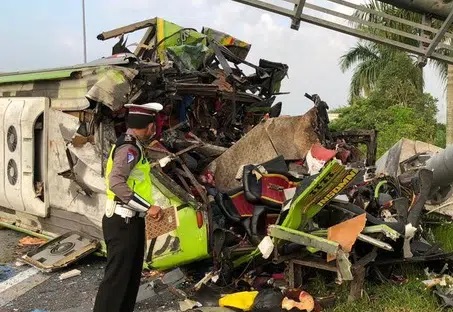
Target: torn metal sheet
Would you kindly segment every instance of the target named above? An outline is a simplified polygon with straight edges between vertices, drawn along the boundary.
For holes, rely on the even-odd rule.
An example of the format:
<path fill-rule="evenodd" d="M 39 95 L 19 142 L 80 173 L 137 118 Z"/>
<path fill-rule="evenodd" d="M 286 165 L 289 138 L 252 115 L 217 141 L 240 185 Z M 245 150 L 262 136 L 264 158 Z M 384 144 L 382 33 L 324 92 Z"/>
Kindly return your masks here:
<path fill-rule="evenodd" d="M 101 154 L 94 144 L 87 143 L 80 147 L 76 147 L 72 144 L 69 144 L 67 147 L 71 153 L 76 163 L 79 160 L 85 164 L 88 167 L 95 173 L 101 176 Z"/>
<path fill-rule="evenodd" d="M 47 70 L 40 72 L 25 72 L 1 75 L 0 84 L 0 96 L 45 97 L 50 99 L 50 108 L 66 111 L 76 111 L 86 109 L 91 105 L 86 97 L 86 93 L 98 82 L 99 78 L 112 68 L 117 71 L 121 71 L 123 67 L 116 67 L 102 66 L 94 67 L 83 64 L 84 65 L 52 70 Z M 130 70 L 125 68 L 126 72 Z"/>
<path fill-rule="evenodd" d="M 97 172 L 93 170 L 90 166 L 79 160 L 73 167 L 74 172 L 81 181 L 83 181 L 84 185 L 89 188 L 92 192 L 100 194 L 105 194 L 106 190 L 105 179 Z"/>
<path fill-rule="evenodd" d="M 58 125 L 59 133 L 63 139 L 63 143 L 69 143 L 74 136 L 79 126 L 79 122 L 78 118 L 70 114 L 65 113 L 57 110 L 51 109 L 49 111 L 49 115 L 50 125 Z"/>
<path fill-rule="evenodd" d="M 334 241 L 340 244 L 341 248 L 346 252 L 350 252 L 357 238 L 364 228 L 366 221 L 366 213 L 363 214 L 328 228 L 328 232 L 327 239 L 330 241 Z M 336 259 L 336 254 L 329 253 L 327 256 L 327 261 L 329 262 Z"/>
<path fill-rule="evenodd" d="M 99 241 L 84 234 L 73 231 L 53 239 L 41 246 L 36 250 L 21 257 L 23 261 L 31 265 L 44 272 L 51 272 L 63 268 L 95 251 L 100 246 Z"/>
<path fill-rule="evenodd" d="M 70 169 L 66 155 L 66 143 L 69 142 L 73 135 L 77 129 L 78 121 L 75 117 L 56 110 L 51 109 L 48 111 L 49 117 L 49 140 L 48 145 L 49 161 L 52 165 L 51 167 L 58 172 L 62 172 Z"/>
<path fill-rule="evenodd" d="M 283 227 L 276 225 L 272 225 L 268 227 L 269 236 L 279 239 L 293 242 L 304 246 L 313 247 L 327 253 L 332 253 L 336 254 L 338 252 L 340 245 L 336 242 L 328 240 L 324 238 L 315 236 L 307 233 Z"/>
<path fill-rule="evenodd" d="M 98 194 L 91 198 L 85 196 L 78 186 L 72 181 L 63 177 L 60 174 L 71 170 L 67 154 L 67 146 L 71 141 L 79 126 L 79 118 L 70 114 L 52 109 L 50 108 L 48 122 L 48 156 L 47 160 L 48 166 L 48 174 L 49 178 L 47 182 L 51 213 L 50 219 L 45 221 L 51 224 L 56 224 L 59 230 L 64 229 L 69 231 L 73 229 L 84 230 L 96 237 L 103 231 L 97 230 L 101 228 L 101 222 L 104 212 L 105 194 Z M 55 217 L 56 211 L 62 211 L 63 216 Z M 59 233 L 53 226 L 52 233 Z M 101 160 L 98 159 L 100 165 Z"/>
<path fill-rule="evenodd" d="M 233 76 L 232 74 L 232 70 L 230 66 L 225 57 L 220 50 L 220 48 L 215 42 L 211 42 L 210 45 L 210 46 L 213 50 L 220 64 L 225 72 L 226 76 L 229 77 Z"/>
<path fill-rule="evenodd" d="M 310 149 L 306 156 L 306 161 L 308 168 L 308 174 L 313 175 L 319 173 L 326 163 L 327 162 L 335 157 L 336 151 L 327 149 L 323 147 L 320 143 L 316 143 Z"/>
<path fill-rule="evenodd" d="M 402 139 L 394 145 L 376 161 L 376 174 L 378 175 L 382 174 L 391 176 L 396 177 L 402 173 L 400 167 L 400 163 L 404 161 L 417 154 L 423 153 L 427 153 L 428 155 L 432 155 L 442 150 L 442 148 L 437 147 L 437 146 L 420 141 L 415 141 L 407 139 Z"/>
<path fill-rule="evenodd" d="M 302 116 L 286 117 L 284 116 L 272 119 L 271 119 L 264 124 L 264 128 L 278 155 L 283 155 L 287 160 L 303 159 L 312 145 L 318 141 L 318 135 L 315 131 L 316 127 L 315 119 L 317 114 L 317 109 L 312 109 Z M 300 135 L 302 133 L 305 135 Z"/>
<path fill-rule="evenodd" d="M 273 118 L 257 125 L 245 136 L 226 151 L 211 164 L 210 167 L 215 166 L 215 173 L 216 187 L 222 192 L 226 192 L 241 185 L 235 178 L 238 170 L 242 165 L 263 163 L 275 158 L 280 155 L 283 155 L 285 159 L 302 159 L 314 143 L 318 141 L 318 137 L 312 124 L 316 123 L 316 109 L 312 109 L 303 116 Z M 305 135 L 298 135 L 303 132 Z"/>
<path fill-rule="evenodd" d="M 198 32 L 192 28 L 186 28 L 178 25 L 174 23 L 158 17 L 156 19 L 156 25 L 155 48 L 157 52 L 158 59 L 161 63 L 167 61 L 167 57 L 166 50 L 170 47 L 178 46 L 183 44 L 186 45 L 196 45 L 197 43 L 201 43 L 206 44 L 206 36 Z"/>
<path fill-rule="evenodd" d="M 146 241 L 145 259 L 156 269 L 166 269 L 175 267 L 208 257 L 208 220 L 206 212 L 198 209 L 198 205 L 194 198 L 187 193 L 183 191 L 181 187 L 158 170 L 155 167 L 152 172 L 153 185 L 152 194 L 155 203 L 161 207 L 167 207 L 172 206 L 177 207 L 178 213 L 178 221 L 180 225 L 174 230 L 168 233 L 161 235 L 154 239 L 150 239 Z"/>
<path fill-rule="evenodd" d="M 243 60 L 245 60 L 251 48 L 251 44 L 248 43 L 233 37 L 230 35 L 214 29 L 207 27 L 203 27 L 201 32 L 207 36 L 208 40 L 213 40 L 223 46 L 229 49 L 234 55 Z"/>
<path fill-rule="evenodd" d="M 386 237 L 391 239 L 395 241 L 401 236 L 401 234 L 386 225 L 375 225 L 371 226 L 366 226 L 362 232 L 364 234 L 372 234 L 381 233 L 385 235 Z"/>
<path fill-rule="evenodd" d="M 114 111 L 118 110 L 126 104 L 132 90 L 132 79 L 138 74 L 137 70 L 130 68 L 116 67 L 109 70 L 105 71 L 92 87 L 89 90 L 86 94 L 86 97 L 94 101 L 101 103 L 105 105 Z"/>
<path fill-rule="evenodd" d="M 351 263 L 348 258 L 349 258 L 349 254 L 345 252 L 341 249 L 339 249 L 336 257 L 337 259 L 337 266 L 339 274 L 339 278 L 341 282 L 342 280 L 349 281 L 350 281 L 354 279 L 354 277 L 352 273 L 352 267 Z"/>
<path fill-rule="evenodd" d="M 381 241 L 375 238 L 363 234 L 359 234 L 358 236 L 358 240 L 365 242 L 382 249 L 389 251 L 394 251 L 393 247 L 389 244 Z"/>
<path fill-rule="evenodd" d="M 156 18 L 152 18 L 154 19 L 150 19 L 125 26 L 101 33 L 97 37 L 98 40 L 106 40 L 112 38 L 117 37 L 121 35 L 127 34 L 131 32 L 152 26 L 156 23 Z"/>
<path fill-rule="evenodd" d="M 394 250 L 392 246 L 391 245 L 373 237 L 360 233 L 357 238 L 359 240 L 363 242 L 365 242 L 377 247 L 388 251 L 392 251 Z M 310 234 L 321 237 L 327 237 L 327 230 L 319 230 L 315 231 L 310 233 Z"/>
<path fill-rule="evenodd" d="M 296 229 L 305 227 L 312 218 L 320 212 L 322 208 L 326 205 L 349 185 L 358 173 L 357 169 L 347 169 L 337 161 L 331 161 L 326 165 L 318 176 L 307 185 L 302 182 L 299 186 L 291 202 L 291 206 L 290 211 L 281 225 Z M 311 181 L 306 179 L 305 181 Z"/>

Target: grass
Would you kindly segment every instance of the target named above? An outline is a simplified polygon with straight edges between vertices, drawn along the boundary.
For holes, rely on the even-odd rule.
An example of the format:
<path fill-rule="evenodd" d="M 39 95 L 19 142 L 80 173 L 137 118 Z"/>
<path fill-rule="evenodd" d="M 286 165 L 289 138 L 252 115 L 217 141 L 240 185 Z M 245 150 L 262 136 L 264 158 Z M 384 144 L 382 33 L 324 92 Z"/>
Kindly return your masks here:
<path fill-rule="evenodd" d="M 445 223 L 443 224 L 437 225 L 430 227 L 435 240 L 441 247 L 445 252 L 453 252 L 453 239 L 451 239 L 453 236 L 453 224 L 449 223 Z"/>
<path fill-rule="evenodd" d="M 406 265 L 396 267 L 399 272 L 398 275 L 406 276 L 407 282 L 400 285 L 393 283 L 380 283 L 370 280 L 365 282 L 365 294 L 362 298 L 354 302 L 347 302 L 349 287 L 347 283 L 340 286 L 326 284 L 326 277 L 318 273 L 316 277 L 310 281 L 309 290 L 313 296 L 326 295 L 335 293 L 336 297 L 336 302 L 333 307 L 325 310 L 327 312 L 434 312 L 443 311 L 440 307 L 440 302 L 436 296 L 421 283 L 426 277 L 423 271 L 424 266 L 418 265 Z M 440 217 L 436 220 L 433 215 L 434 223 L 426 228 L 428 236 L 431 236 L 431 241 L 438 243 L 445 252 L 453 252 L 453 224 Z"/>
<path fill-rule="evenodd" d="M 399 274 L 403 275 L 408 280 L 404 284 L 384 283 L 379 284 L 374 281 L 366 281 L 364 296 L 359 300 L 352 302 L 347 302 L 349 290 L 349 284 L 345 283 L 341 285 L 337 285 L 329 281 L 327 277 L 317 273 L 316 276 L 308 281 L 307 289 L 314 297 L 320 297 L 335 294 L 336 301 L 333 307 L 325 309 L 326 312 L 435 312 L 442 311 L 438 300 L 432 292 L 424 287 L 422 281 L 427 278 L 424 276 L 423 267 L 408 265 L 407 264 L 403 267 L 399 266 Z"/>

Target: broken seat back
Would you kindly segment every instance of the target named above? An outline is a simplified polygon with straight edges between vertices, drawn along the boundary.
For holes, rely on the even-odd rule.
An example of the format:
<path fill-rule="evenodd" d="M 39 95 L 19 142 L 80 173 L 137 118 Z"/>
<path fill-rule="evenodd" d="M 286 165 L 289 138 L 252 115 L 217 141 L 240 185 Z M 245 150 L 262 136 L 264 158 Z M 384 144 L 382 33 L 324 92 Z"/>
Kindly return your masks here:
<path fill-rule="evenodd" d="M 237 224 L 241 224 L 246 233 L 251 243 L 256 246 L 259 243 L 260 239 L 266 235 L 268 225 L 274 224 L 281 209 L 262 205 L 254 205 L 246 200 L 243 189 L 236 189 L 228 193 L 217 193 L 215 196 L 215 201 L 220 210 L 228 221 Z"/>
<path fill-rule="evenodd" d="M 283 159 L 276 158 L 274 162 L 284 162 L 273 166 L 259 165 L 250 165 L 244 166 L 243 173 L 243 184 L 245 199 L 249 202 L 258 205 L 262 205 L 280 209 L 285 200 L 285 189 L 295 188 L 301 180 L 288 173 L 288 169 Z"/>

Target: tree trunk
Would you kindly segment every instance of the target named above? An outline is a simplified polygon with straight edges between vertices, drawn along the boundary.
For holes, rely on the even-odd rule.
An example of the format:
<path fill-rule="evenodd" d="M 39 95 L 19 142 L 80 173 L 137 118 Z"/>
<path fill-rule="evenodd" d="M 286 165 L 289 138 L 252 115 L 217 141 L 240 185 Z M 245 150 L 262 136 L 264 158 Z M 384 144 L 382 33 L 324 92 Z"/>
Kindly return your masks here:
<path fill-rule="evenodd" d="M 447 145 L 449 144 L 453 144 L 453 65 L 448 65 L 448 70 L 447 91 L 446 112 L 446 141 Z"/>

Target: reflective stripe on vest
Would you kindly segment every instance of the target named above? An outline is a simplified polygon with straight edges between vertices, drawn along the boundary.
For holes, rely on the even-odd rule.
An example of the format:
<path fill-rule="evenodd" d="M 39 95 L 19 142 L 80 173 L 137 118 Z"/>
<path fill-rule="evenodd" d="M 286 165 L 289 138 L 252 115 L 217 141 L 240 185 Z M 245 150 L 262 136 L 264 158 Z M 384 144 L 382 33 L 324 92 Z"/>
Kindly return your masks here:
<path fill-rule="evenodd" d="M 144 154 L 140 147 L 136 145 L 141 151 L 141 156 L 139 160 L 133 168 L 127 180 L 127 184 L 132 191 L 137 194 L 151 204 L 153 203 L 152 194 L 152 184 L 150 174 L 150 165 L 144 156 Z M 116 145 L 113 145 L 110 152 L 109 157 L 107 161 L 106 168 L 106 174 L 105 174 L 107 190 L 107 195 L 109 199 L 114 200 L 116 195 L 110 190 L 109 179 L 110 174 L 113 166 L 113 152 L 115 149 Z"/>

